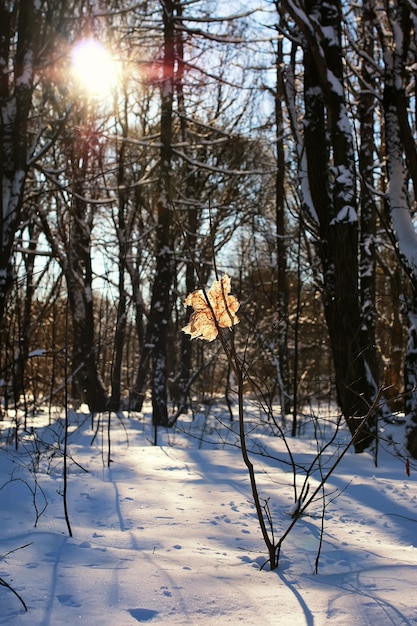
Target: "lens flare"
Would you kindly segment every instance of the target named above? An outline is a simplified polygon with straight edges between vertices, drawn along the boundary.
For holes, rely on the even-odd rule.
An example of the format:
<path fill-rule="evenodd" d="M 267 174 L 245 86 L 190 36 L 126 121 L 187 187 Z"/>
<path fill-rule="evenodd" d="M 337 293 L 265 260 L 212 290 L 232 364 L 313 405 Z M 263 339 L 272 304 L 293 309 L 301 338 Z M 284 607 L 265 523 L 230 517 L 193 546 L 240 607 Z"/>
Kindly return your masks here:
<path fill-rule="evenodd" d="M 75 80 L 79 89 L 91 96 L 104 98 L 110 96 L 117 84 L 119 72 L 117 63 L 106 48 L 98 41 L 94 39 L 85 39 L 80 41 L 73 47 L 71 55 L 72 71 Z"/>

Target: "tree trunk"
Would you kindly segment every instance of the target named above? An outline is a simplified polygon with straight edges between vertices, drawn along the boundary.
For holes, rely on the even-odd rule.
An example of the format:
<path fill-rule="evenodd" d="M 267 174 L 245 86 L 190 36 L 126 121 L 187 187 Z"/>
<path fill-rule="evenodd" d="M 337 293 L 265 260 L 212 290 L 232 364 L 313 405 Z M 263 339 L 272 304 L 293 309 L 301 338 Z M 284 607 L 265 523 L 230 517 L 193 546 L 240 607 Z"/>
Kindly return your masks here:
<path fill-rule="evenodd" d="M 178 374 L 174 377 L 173 396 L 177 409 L 177 415 L 187 411 L 189 403 L 189 388 L 191 376 L 193 345 L 188 336 L 181 332 L 178 370 Z M 198 210 L 194 203 L 187 208 L 184 222 L 183 231 L 185 242 L 185 249 L 184 254 L 186 258 L 185 281 L 185 292 L 189 294 L 196 289 L 196 267 L 199 262 L 197 246 Z M 181 129 L 181 135 L 185 153 L 190 142 L 189 123 L 187 115 L 183 83 L 185 74 L 184 51 L 184 35 L 180 30 L 176 35 L 176 55 L 178 68 L 176 79 L 176 90 Z M 185 198 L 198 198 L 199 191 L 198 186 L 198 173 L 195 172 L 195 168 L 185 163 Z M 179 314 L 184 327 L 189 318 L 191 308 L 187 307 L 183 314 Z M 182 7 L 179 3 L 177 7 L 177 15 L 179 19 L 182 15 Z"/>
<path fill-rule="evenodd" d="M 71 374 L 73 386 L 72 396 L 76 402 L 82 401 L 86 403 L 92 413 L 101 412 L 108 408 L 107 396 L 103 382 L 98 372 L 96 342 L 91 282 L 91 259 L 89 255 L 85 258 L 83 254 L 79 254 L 78 246 L 75 244 L 76 236 L 73 231 L 72 243 L 73 251 L 69 263 L 69 268 L 66 274 L 68 292 L 72 323 L 72 355 Z"/>
<path fill-rule="evenodd" d="M 40 231 L 29 220 L 28 229 L 28 233 L 29 241 L 24 256 L 25 278 L 25 290 L 22 315 L 19 325 L 20 326 L 16 359 L 14 363 L 13 386 L 14 398 L 16 404 L 21 396 L 25 392 L 26 380 L 26 368 L 32 331 L 33 313 L 33 300 L 35 291 L 34 278 L 34 270 L 37 244 L 39 239 Z M 17 308 L 21 305 L 18 301 Z"/>
<path fill-rule="evenodd" d="M 123 135 L 118 154 L 118 175 L 117 179 L 118 187 L 118 216 L 116 229 L 119 246 L 118 271 L 118 300 L 115 335 L 114 334 L 111 376 L 111 396 L 109 405 L 110 409 L 115 411 L 119 410 L 121 401 L 121 389 L 122 367 L 127 324 L 127 299 L 125 285 L 126 259 L 128 252 L 126 220 L 126 207 L 127 203 L 126 192 L 125 167 L 125 158 L 126 144 L 124 140 L 127 135 L 128 123 L 127 115 L 122 124 Z"/>
<path fill-rule="evenodd" d="M 287 259 L 285 189 L 285 161 L 283 103 L 285 90 L 282 71 L 283 63 L 283 43 L 281 39 L 277 42 L 276 65 L 275 123 L 277 155 L 275 186 L 276 218 L 277 252 L 277 272 L 278 294 L 277 310 L 278 316 L 278 356 L 280 375 L 280 395 L 281 413 L 284 418 L 290 412 L 291 404 L 288 347 L 289 294 L 287 272 Z"/>
<path fill-rule="evenodd" d="M 363 84 L 368 86 L 360 91 L 358 105 L 358 111 L 360 130 L 359 163 L 360 191 L 360 245 L 359 252 L 361 320 L 362 318 L 360 344 L 366 346 L 368 341 L 370 346 L 376 346 L 376 262 L 375 245 L 377 226 L 375 200 L 372 195 L 374 172 L 375 147 L 374 142 L 375 122 L 374 118 L 375 100 L 374 92 L 370 88 L 374 83 L 374 68 L 372 61 L 374 54 L 374 45 L 375 33 L 372 22 L 373 14 L 370 8 L 365 3 L 362 11 L 361 24 L 361 47 L 364 53 L 364 57 L 362 61 L 361 76 Z M 375 349 L 368 349 L 366 353 L 368 359 L 371 363 L 371 368 L 379 379 L 379 364 Z"/>
<path fill-rule="evenodd" d="M 311 1 L 307 3 L 308 11 L 326 32 L 326 36 L 320 39 L 316 38 L 317 30 L 305 31 L 308 36 L 304 59 L 305 79 L 305 143 L 311 194 L 319 222 L 319 238 L 317 244 L 323 272 L 324 306 L 335 368 L 338 402 L 353 435 L 356 431 L 378 391 L 376 373 L 372 369 L 373 360 L 365 352 L 376 348 L 361 332 L 360 298 L 358 288 L 358 223 L 356 201 L 356 177 L 352 133 L 345 103 L 340 25 L 341 15 L 340 1 L 334 0 L 326 5 L 320 2 Z M 368 429 L 355 444 L 356 451 L 360 452 L 370 445 L 374 436 L 375 423 L 369 423 Z"/>
<path fill-rule="evenodd" d="M 2 155 L 0 162 L 0 321 L 3 316 L 7 294 L 13 279 L 11 257 L 14 238 L 20 219 L 27 168 L 27 142 L 28 118 L 31 106 L 34 77 L 34 64 L 36 60 L 40 27 L 38 3 L 34 0 L 28 0 L 24 2 L 1 3 L 0 10 L 0 148 Z M 9 59 L 17 39 L 15 59 Z M 10 72 L 10 67 L 14 67 L 14 74 Z M 17 26 L 14 24 L 17 13 Z"/>
<path fill-rule="evenodd" d="M 404 122 L 400 122 L 403 114 L 402 107 L 398 107 L 398 102 L 404 98 L 404 69 L 403 64 L 406 53 L 405 45 L 407 38 L 404 29 L 404 15 L 405 7 L 400 5 L 391 17 L 397 28 L 393 29 L 395 36 L 395 46 L 386 55 L 384 95 L 383 100 L 387 165 L 387 172 L 389 183 L 389 211 L 392 227 L 397 241 L 400 260 L 408 277 L 411 295 L 407 298 L 404 308 L 407 321 L 408 337 L 404 370 L 405 413 L 407 422 L 406 428 L 410 453 L 417 459 L 417 395 L 416 391 L 417 375 L 417 238 L 409 206 L 407 190 L 408 174 L 404 160 L 405 151 L 403 137 Z"/>
<path fill-rule="evenodd" d="M 164 39 L 163 75 L 161 83 L 161 107 L 160 130 L 161 145 L 160 156 L 160 182 L 159 197 L 157 201 L 157 231 L 156 268 L 152 291 L 151 305 L 148 323 L 149 327 L 147 349 L 151 350 L 152 386 L 152 406 L 154 426 L 168 426 L 167 393 L 168 374 L 167 353 L 168 327 L 171 311 L 171 294 L 174 272 L 174 253 L 172 247 L 172 226 L 171 171 L 172 149 L 172 122 L 175 64 L 175 53 L 174 2 L 170 0 L 161 0 L 163 17 Z"/>
<path fill-rule="evenodd" d="M 71 372 L 73 387 L 73 396 L 76 401 L 83 401 L 87 403 L 91 412 L 101 412 L 108 408 L 107 394 L 97 366 L 97 353 L 93 297 L 93 280 L 91 250 L 91 236 L 93 225 L 93 208 L 84 197 L 89 172 L 98 165 L 91 157 L 91 147 L 89 139 L 89 123 L 87 111 L 81 111 L 81 127 L 84 136 L 77 134 L 69 138 L 70 175 L 72 181 L 72 190 L 69 237 L 67 243 L 67 257 L 64 269 L 67 282 L 68 294 L 72 318 L 73 343 L 72 350 L 72 367 Z M 89 193 L 94 191 L 90 183 Z"/>

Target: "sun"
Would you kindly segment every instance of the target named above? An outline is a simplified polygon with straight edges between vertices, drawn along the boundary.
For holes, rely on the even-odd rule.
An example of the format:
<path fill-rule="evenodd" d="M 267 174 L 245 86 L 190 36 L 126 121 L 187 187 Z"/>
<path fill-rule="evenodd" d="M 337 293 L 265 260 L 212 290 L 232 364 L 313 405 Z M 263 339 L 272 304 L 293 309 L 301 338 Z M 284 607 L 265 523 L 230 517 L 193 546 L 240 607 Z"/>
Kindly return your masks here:
<path fill-rule="evenodd" d="M 105 98 L 110 97 L 117 85 L 119 77 L 119 71 L 118 64 L 104 45 L 95 39 L 90 38 L 81 40 L 74 45 L 71 54 L 71 61 L 72 73 L 78 88 L 83 92 L 92 97 L 99 98 Z"/>

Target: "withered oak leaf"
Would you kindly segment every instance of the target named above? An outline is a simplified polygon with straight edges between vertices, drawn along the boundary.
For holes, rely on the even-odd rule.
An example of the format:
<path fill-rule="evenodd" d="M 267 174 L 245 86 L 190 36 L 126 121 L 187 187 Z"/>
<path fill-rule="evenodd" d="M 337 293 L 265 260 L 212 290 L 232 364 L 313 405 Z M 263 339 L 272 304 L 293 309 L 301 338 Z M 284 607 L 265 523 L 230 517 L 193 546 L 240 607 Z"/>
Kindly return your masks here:
<path fill-rule="evenodd" d="M 230 328 L 240 322 L 235 312 L 239 309 L 240 304 L 236 297 L 230 294 L 231 288 L 231 278 L 225 273 L 220 281 L 215 279 L 212 286 L 207 293 L 208 303 L 203 290 L 197 290 L 188 295 L 184 302 L 184 306 L 191 306 L 194 310 L 190 317 L 189 323 L 181 329 L 183 332 L 190 335 L 191 339 L 196 338 L 212 342 L 218 335 L 219 328 Z"/>

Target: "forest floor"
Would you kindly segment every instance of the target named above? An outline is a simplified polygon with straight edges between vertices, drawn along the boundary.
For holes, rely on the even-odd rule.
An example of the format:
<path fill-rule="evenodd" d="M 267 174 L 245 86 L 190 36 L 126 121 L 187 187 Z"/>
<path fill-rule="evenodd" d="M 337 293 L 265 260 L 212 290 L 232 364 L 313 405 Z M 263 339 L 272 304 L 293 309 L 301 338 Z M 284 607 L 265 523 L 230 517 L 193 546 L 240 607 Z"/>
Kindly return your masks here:
<path fill-rule="evenodd" d="M 64 418 L 44 414 L 28 421 L 26 435 L 21 428 L 17 450 L 13 441 L 14 428 L 6 421 L 0 422 L 0 583 L 0 624 L 40 626 L 74 625 L 93 626 L 175 625 L 318 626 L 327 623 L 352 626 L 417 625 L 417 466 L 412 462 L 408 476 L 405 460 L 396 453 L 401 449 L 399 426 L 385 431 L 379 444 L 377 466 L 372 454 L 356 455 L 349 449 L 321 493 L 283 542 L 278 570 L 270 571 L 253 503 L 248 475 L 237 442 L 237 425 L 219 405 L 182 419 L 169 432 L 159 428 L 157 446 L 153 445 L 153 433 L 149 415 L 111 419 L 109 450 L 107 414 L 93 423 L 86 413 L 73 414 L 68 450 L 67 512 L 72 532 L 70 537 L 64 512 L 63 449 Z M 247 416 L 250 449 L 263 502 L 267 502 L 276 540 L 290 524 L 294 501 L 294 476 L 287 449 L 273 426 L 249 406 Z M 287 439 L 296 467 L 298 495 L 316 451 L 331 439 L 335 424 L 325 419 L 303 418 L 300 437 Z M 311 495 L 320 478 L 341 452 L 348 433 L 342 428 L 308 479 Z M 13 588 L 28 607 L 26 612 L 20 600 L 4 583 Z M 314 573 L 320 547 L 318 573 Z M 320 542 L 323 512 L 324 531 Z"/>

